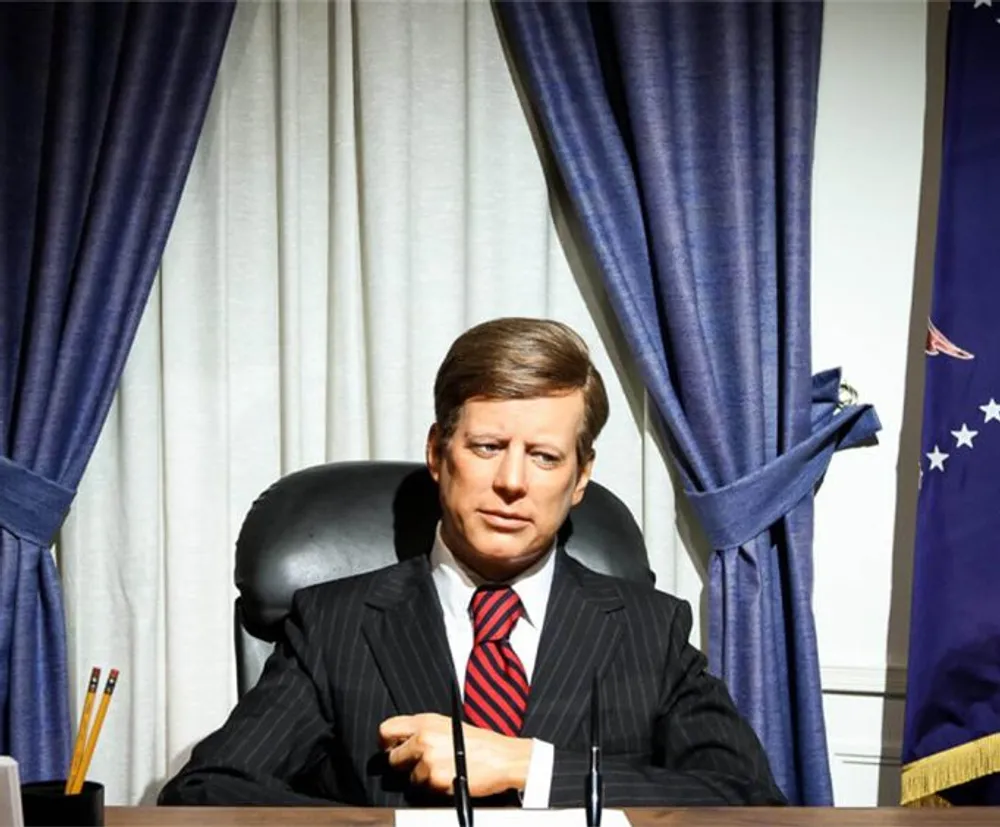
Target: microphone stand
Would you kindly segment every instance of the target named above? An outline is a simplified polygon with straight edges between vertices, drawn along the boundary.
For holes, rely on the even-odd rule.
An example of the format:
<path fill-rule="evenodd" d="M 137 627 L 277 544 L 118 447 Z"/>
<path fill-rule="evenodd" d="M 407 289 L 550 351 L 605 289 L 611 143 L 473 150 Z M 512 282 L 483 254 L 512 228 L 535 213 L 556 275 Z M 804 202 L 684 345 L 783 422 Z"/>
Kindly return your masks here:
<path fill-rule="evenodd" d="M 452 681 L 451 690 L 451 719 L 453 748 L 456 774 L 453 782 L 455 804 L 459 827 L 473 827 L 473 816 L 468 784 L 464 738 L 462 726 L 462 715 L 459 694 L 456 684 Z"/>
<path fill-rule="evenodd" d="M 601 773 L 601 746 L 599 692 L 598 679 L 595 671 L 592 688 L 590 718 L 590 734 L 591 738 L 589 770 L 586 779 L 586 786 L 585 803 L 587 827 L 600 827 L 603 807 L 603 783 Z"/>

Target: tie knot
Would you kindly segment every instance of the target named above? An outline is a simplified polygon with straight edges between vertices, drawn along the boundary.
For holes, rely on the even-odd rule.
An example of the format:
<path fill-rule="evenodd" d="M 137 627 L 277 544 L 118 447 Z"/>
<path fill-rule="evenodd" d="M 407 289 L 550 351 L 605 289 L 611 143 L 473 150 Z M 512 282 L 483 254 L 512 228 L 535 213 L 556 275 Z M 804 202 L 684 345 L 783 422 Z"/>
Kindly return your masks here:
<path fill-rule="evenodd" d="M 477 589 L 473 596 L 470 606 L 474 625 L 475 645 L 491 641 L 503 641 L 507 640 L 516 622 L 523 613 L 523 608 L 519 597 L 511 587 L 482 586 Z"/>

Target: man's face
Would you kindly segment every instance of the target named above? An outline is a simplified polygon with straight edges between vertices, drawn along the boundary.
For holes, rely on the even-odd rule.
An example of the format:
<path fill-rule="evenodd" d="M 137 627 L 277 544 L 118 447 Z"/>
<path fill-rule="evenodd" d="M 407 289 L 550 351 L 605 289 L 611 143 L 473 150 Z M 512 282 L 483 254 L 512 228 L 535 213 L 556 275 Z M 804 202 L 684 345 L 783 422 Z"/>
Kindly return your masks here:
<path fill-rule="evenodd" d="M 455 432 L 441 451 L 435 425 L 427 440 L 427 462 L 433 478 L 439 483 L 442 508 L 442 538 L 457 558 L 482 576 L 492 580 L 507 580 L 530 566 L 547 551 L 571 507 L 579 503 L 590 476 L 592 462 L 581 468 L 576 454 L 576 438 L 583 424 L 584 402 L 582 392 L 515 400 L 468 400 L 463 406 Z"/>

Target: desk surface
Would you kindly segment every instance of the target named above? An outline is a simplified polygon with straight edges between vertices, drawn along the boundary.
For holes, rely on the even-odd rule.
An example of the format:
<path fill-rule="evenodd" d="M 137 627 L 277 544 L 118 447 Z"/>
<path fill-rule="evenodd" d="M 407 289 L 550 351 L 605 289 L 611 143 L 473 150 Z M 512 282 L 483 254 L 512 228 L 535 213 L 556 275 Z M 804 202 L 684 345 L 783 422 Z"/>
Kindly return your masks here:
<path fill-rule="evenodd" d="M 886 808 L 875 809 L 817 808 L 766 808 L 692 809 L 682 810 L 630 808 L 625 811 L 634 827 L 789 827 L 900 827 L 942 825 L 953 827 L 994 827 L 998 822 L 998 810 L 987 808 L 923 809 Z M 321 808 L 284 809 L 266 808 L 134 808 L 112 807 L 106 811 L 106 827 L 213 827 L 283 825 L 290 827 L 321 825 L 328 827 L 393 827 L 393 811 L 376 809 Z"/>

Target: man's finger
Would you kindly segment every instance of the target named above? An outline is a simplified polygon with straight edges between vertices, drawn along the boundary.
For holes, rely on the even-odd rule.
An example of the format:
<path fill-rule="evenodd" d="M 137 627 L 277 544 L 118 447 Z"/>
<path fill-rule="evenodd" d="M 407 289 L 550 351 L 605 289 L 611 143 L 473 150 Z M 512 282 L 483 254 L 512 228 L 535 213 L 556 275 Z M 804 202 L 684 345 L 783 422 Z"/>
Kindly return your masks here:
<path fill-rule="evenodd" d="M 414 785 L 421 786 L 425 784 L 430 779 L 430 770 L 425 761 L 418 761 L 412 768 L 410 775 L 410 780 Z"/>
<path fill-rule="evenodd" d="M 401 768 L 419 762 L 422 757 L 422 752 L 417 738 L 411 737 L 391 749 L 388 753 L 388 761 L 390 765 L 395 768 Z"/>
<path fill-rule="evenodd" d="M 379 727 L 379 738 L 383 749 L 391 748 L 405 741 L 415 733 L 418 727 L 414 716 L 396 716 L 384 720 Z"/>

